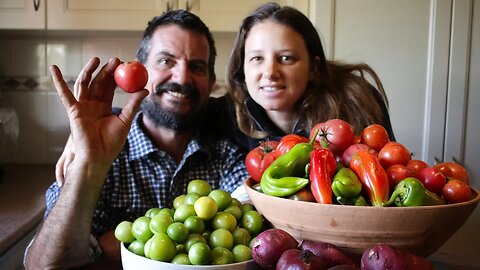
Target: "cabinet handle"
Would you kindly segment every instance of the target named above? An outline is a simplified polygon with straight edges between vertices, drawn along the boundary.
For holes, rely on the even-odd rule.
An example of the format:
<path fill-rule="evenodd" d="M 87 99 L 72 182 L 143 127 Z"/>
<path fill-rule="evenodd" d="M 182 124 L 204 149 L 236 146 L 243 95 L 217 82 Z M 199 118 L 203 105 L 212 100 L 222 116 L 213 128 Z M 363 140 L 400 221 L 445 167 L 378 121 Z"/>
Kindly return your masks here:
<path fill-rule="evenodd" d="M 191 8 L 190 3 L 189 5 L 189 1 L 187 1 L 186 4 L 186 10 L 190 12 Z"/>
<path fill-rule="evenodd" d="M 34 7 L 35 11 L 39 11 L 38 10 L 40 6 L 40 0 L 33 0 Z"/>

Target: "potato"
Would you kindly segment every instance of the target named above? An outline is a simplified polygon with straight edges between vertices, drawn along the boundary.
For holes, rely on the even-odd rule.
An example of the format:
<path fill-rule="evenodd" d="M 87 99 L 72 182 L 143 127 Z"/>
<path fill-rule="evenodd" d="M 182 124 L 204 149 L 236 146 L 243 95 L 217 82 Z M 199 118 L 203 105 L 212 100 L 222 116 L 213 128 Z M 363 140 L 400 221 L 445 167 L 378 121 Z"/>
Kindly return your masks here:
<path fill-rule="evenodd" d="M 252 247 L 252 256 L 255 262 L 265 269 L 275 269 L 277 262 L 283 253 L 284 251 L 297 248 L 298 244 L 297 240 L 292 236 L 284 230 L 273 228 L 264 231 L 257 236 L 254 241 Z"/>
<path fill-rule="evenodd" d="M 386 269 L 393 270 L 433 270 L 433 267 L 430 261 L 425 258 L 403 251 L 392 246 L 387 244 L 377 244 L 368 249 L 363 252 L 361 260 L 361 270 L 382 270 Z"/>
<path fill-rule="evenodd" d="M 321 257 L 326 264 L 328 268 L 341 265 L 346 265 L 354 267 L 358 269 L 357 263 L 336 246 L 332 244 L 324 242 L 305 240 L 303 240 L 300 246 L 300 250 L 308 250 L 317 256 Z"/>

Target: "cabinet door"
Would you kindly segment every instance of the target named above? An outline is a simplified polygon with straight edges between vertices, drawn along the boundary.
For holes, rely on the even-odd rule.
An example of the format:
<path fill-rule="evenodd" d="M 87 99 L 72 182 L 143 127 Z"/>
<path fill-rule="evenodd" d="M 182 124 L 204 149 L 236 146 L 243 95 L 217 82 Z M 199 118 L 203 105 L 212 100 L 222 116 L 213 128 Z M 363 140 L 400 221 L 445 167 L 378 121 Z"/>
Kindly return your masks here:
<path fill-rule="evenodd" d="M 242 20 L 252 11 L 264 3 L 264 0 L 250 0 L 246 1 L 230 0 L 179 0 L 179 8 L 187 9 L 199 16 L 212 31 L 221 32 L 236 32 Z M 307 17 L 308 15 L 309 0 L 277 0 L 272 2 L 276 2 L 283 6 L 286 5 L 294 7 L 303 12 Z"/>
<path fill-rule="evenodd" d="M 47 9 L 47 28 L 50 30 L 113 30 L 136 31 L 143 31 L 149 22 L 154 16 L 162 14 L 165 10 L 176 8 L 176 0 L 143 0 L 139 1 L 121 0 L 49 0 Z"/>
<path fill-rule="evenodd" d="M 35 0 L 2 0 L 0 3 L 0 29 L 45 29 L 45 1 Z"/>

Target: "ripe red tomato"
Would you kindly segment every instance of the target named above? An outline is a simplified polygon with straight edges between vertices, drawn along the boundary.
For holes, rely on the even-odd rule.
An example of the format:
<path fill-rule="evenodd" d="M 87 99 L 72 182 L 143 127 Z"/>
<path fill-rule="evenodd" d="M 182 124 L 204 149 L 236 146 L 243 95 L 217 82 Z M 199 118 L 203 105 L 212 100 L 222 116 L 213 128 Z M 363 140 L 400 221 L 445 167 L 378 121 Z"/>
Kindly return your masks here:
<path fill-rule="evenodd" d="M 386 169 L 387 177 L 388 177 L 390 190 L 393 190 L 398 183 L 399 182 L 404 179 L 411 176 L 411 172 L 406 166 L 399 164 L 394 164 Z"/>
<path fill-rule="evenodd" d="M 412 175 L 412 177 L 414 177 L 418 179 L 419 172 L 425 168 L 429 167 L 429 165 L 425 162 L 421 160 L 416 159 L 412 159 L 408 161 L 406 167 L 411 171 Z"/>
<path fill-rule="evenodd" d="M 469 185 L 469 176 L 467 170 L 462 166 L 457 163 L 453 162 L 445 162 L 437 164 L 433 166 L 440 171 L 445 177 L 459 180 L 464 182 Z"/>
<path fill-rule="evenodd" d="M 297 201 L 316 202 L 314 197 L 309 187 L 307 186 L 294 193 L 286 198 Z"/>
<path fill-rule="evenodd" d="M 271 164 L 276 158 L 275 155 L 275 150 L 279 143 L 280 142 L 274 141 L 264 141 L 257 147 L 253 149 L 247 154 L 246 159 L 246 167 L 247 171 L 250 175 L 255 181 L 260 182 L 261 179 L 264 172 Z"/>
<path fill-rule="evenodd" d="M 342 154 L 344 150 L 354 143 L 354 131 L 351 125 L 347 122 L 343 120 L 339 119 L 331 119 L 325 122 L 316 124 L 310 131 L 310 138 L 312 138 L 318 130 L 318 134 L 315 140 L 321 143 L 320 144 L 331 151 L 335 155 Z"/>
<path fill-rule="evenodd" d="M 275 157 L 277 158 L 287 152 L 297 144 L 300 143 L 305 142 L 309 142 L 308 138 L 299 135 L 293 134 L 289 134 L 282 137 L 276 149 L 275 153 Z"/>
<path fill-rule="evenodd" d="M 389 138 L 387 130 L 382 126 L 378 124 L 373 124 L 368 126 L 363 130 L 361 135 L 363 144 L 366 144 L 372 148 L 376 151 L 379 152 L 383 146 L 387 144 L 390 141 Z"/>
<path fill-rule="evenodd" d="M 377 152 L 370 147 L 368 145 L 359 143 L 360 144 L 353 144 L 346 149 L 343 153 L 341 158 L 340 161 L 345 167 L 350 167 L 350 162 L 352 158 L 353 155 L 357 152 L 361 150 L 366 150 L 376 155 L 377 155 Z"/>
<path fill-rule="evenodd" d="M 454 179 L 450 179 L 445 185 L 442 190 L 442 193 L 444 198 L 447 203 L 456 203 L 465 202 L 469 200 L 470 200 L 471 192 L 469 185 L 464 182 L 460 180 Z"/>
<path fill-rule="evenodd" d="M 425 168 L 419 172 L 418 178 L 422 183 L 426 189 L 430 191 L 440 195 L 442 194 L 442 190 L 446 182 L 446 178 L 444 176 L 440 171 L 433 167 L 428 167 L 426 168 Z"/>
<path fill-rule="evenodd" d="M 117 67 L 114 73 L 114 78 L 117 85 L 126 92 L 131 93 L 139 91 L 143 89 L 147 83 L 148 79 L 148 73 L 146 69 L 142 63 L 138 61 L 130 61 L 121 64 Z"/>
<path fill-rule="evenodd" d="M 411 155 L 409 151 L 405 146 L 400 143 L 396 142 L 388 142 L 380 151 L 378 154 L 378 158 L 383 167 L 387 168 L 395 164 L 406 165 L 411 158 Z"/>

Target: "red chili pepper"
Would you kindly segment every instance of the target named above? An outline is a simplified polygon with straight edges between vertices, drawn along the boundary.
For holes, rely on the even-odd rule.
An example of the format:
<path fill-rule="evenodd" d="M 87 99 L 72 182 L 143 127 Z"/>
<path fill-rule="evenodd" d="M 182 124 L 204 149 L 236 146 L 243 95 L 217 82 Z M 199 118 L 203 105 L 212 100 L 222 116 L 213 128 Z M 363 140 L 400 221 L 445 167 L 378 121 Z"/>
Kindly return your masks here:
<path fill-rule="evenodd" d="M 311 191 L 315 199 L 319 203 L 328 204 L 332 204 L 332 184 L 331 177 L 335 174 L 336 168 L 336 162 L 335 158 L 333 154 L 330 150 L 324 149 L 318 149 L 311 152 L 310 157 L 310 185 Z"/>
<path fill-rule="evenodd" d="M 369 151 L 362 150 L 354 154 L 350 163 L 350 167 L 358 176 L 368 194 L 370 201 L 373 206 L 383 206 L 388 201 L 389 193 L 389 186 L 388 177 L 384 169 L 380 163 L 376 155 L 369 152 Z"/>

